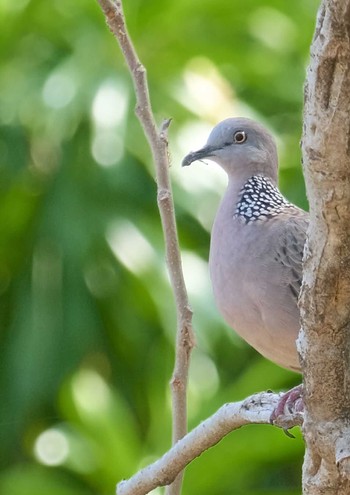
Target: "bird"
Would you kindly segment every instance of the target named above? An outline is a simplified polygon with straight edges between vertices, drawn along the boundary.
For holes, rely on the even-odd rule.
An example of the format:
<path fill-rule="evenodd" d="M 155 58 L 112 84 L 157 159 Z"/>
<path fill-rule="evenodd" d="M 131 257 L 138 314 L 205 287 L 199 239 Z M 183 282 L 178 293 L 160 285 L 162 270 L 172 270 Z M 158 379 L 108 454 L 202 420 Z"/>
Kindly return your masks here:
<path fill-rule="evenodd" d="M 266 358 L 283 367 L 297 372 L 301 370 L 296 344 L 300 326 L 299 319 L 298 298 L 302 280 L 302 260 L 310 214 L 285 199 L 278 187 L 278 160 L 276 144 L 272 135 L 259 123 L 247 118 L 228 118 L 217 124 L 212 130 L 204 147 L 185 156 L 181 165 L 187 166 L 198 160 L 209 159 L 221 166 L 228 176 L 228 185 L 220 204 L 213 224 L 210 243 L 209 268 L 215 302 L 225 321 L 249 344 Z M 294 398 L 300 398 L 300 390 Z"/>

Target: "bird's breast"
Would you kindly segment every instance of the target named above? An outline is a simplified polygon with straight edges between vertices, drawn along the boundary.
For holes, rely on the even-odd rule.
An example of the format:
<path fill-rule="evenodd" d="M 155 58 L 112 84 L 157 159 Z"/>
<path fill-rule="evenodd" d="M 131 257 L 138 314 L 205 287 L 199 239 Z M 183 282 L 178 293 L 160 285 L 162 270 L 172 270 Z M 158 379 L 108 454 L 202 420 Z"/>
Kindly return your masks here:
<path fill-rule="evenodd" d="M 295 342 L 299 328 L 299 312 L 295 301 L 292 297 L 285 280 L 283 271 L 273 255 L 274 229 L 265 223 L 246 224 L 230 214 L 220 216 L 220 210 L 212 229 L 209 264 L 214 296 L 219 310 L 229 325 L 245 340 L 264 356 L 285 367 L 296 370 L 300 367 L 296 349 Z"/>

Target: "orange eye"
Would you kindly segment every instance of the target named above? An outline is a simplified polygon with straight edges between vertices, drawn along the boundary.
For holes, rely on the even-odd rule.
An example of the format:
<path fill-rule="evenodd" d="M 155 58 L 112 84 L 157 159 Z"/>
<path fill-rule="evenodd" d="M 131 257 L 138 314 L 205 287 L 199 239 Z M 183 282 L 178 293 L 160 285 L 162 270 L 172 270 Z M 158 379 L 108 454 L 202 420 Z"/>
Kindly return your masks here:
<path fill-rule="evenodd" d="M 245 132 L 243 131 L 238 131 L 234 133 L 233 139 L 234 143 L 240 144 L 245 142 L 247 138 L 247 136 Z"/>

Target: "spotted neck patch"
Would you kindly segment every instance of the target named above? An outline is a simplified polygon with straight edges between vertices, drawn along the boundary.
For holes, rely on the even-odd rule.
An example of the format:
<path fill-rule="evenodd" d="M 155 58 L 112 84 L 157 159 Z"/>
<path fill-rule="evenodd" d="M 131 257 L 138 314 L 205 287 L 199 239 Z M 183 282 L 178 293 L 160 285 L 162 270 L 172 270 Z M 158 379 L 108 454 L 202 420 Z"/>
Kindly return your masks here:
<path fill-rule="evenodd" d="M 245 183 L 240 192 L 239 200 L 236 206 L 235 217 L 243 219 L 247 224 L 258 220 L 268 219 L 279 214 L 286 208 L 295 208 L 292 204 L 287 201 L 269 179 L 258 175 L 252 177 Z"/>

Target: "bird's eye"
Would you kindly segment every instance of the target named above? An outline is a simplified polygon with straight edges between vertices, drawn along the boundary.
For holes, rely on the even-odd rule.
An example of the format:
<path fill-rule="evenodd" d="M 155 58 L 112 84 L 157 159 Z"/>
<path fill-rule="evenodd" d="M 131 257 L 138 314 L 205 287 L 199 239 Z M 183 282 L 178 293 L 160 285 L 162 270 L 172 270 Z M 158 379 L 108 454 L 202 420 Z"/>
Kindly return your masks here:
<path fill-rule="evenodd" d="M 238 131 L 234 133 L 233 139 L 234 143 L 240 144 L 245 142 L 247 138 L 247 136 L 245 132 L 243 131 Z"/>

